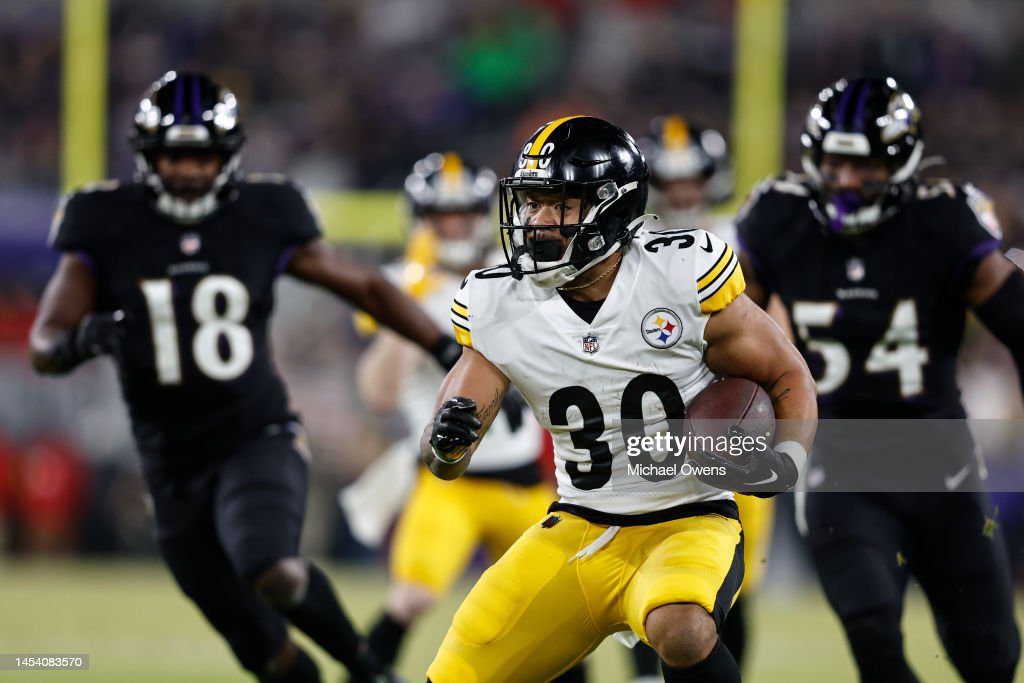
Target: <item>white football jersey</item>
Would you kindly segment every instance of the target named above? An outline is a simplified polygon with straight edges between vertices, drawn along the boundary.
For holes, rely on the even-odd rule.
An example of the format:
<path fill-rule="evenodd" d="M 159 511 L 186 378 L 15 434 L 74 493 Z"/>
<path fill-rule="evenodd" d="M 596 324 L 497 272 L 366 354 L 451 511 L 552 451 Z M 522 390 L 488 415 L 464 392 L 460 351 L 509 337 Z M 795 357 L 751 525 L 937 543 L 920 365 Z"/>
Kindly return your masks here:
<path fill-rule="evenodd" d="M 542 430 L 528 410 L 524 409 L 521 426 L 513 433 L 504 414 L 500 413 L 478 448 L 467 470 L 471 475 L 519 468 L 535 462 L 542 451 Z M 431 357 L 424 355 L 414 372 L 403 382 L 398 407 L 410 428 L 410 453 L 417 453 L 423 428 L 433 420 L 438 390 L 445 376 L 444 372 Z M 452 294 L 459 287 L 460 279 L 446 271 L 435 269 L 419 282 L 413 293 L 419 306 L 443 329 L 449 321 Z M 398 281 L 408 280 L 400 275 L 404 265 L 386 269 L 387 275 Z"/>
<path fill-rule="evenodd" d="M 632 515 L 656 512 L 685 504 L 732 498 L 732 493 L 711 487 L 686 474 L 659 482 L 650 481 L 631 468 L 623 431 L 623 419 L 642 423 L 647 436 L 668 430 L 666 420 L 683 418 L 683 405 L 714 379 L 704 360 L 704 329 L 710 314 L 726 306 L 743 292 L 744 280 L 735 253 L 725 242 L 700 229 L 648 232 L 641 230 L 625 250 L 614 284 L 592 323 L 587 323 L 572 310 L 555 289 L 535 287 L 528 276 L 516 281 L 505 266 L 472 272 L 454 298 L 452 319 L 459 342 L 480 352 L 521 390 L 541 425 L 553 434 L 560 502 L 612 515 Z"/>

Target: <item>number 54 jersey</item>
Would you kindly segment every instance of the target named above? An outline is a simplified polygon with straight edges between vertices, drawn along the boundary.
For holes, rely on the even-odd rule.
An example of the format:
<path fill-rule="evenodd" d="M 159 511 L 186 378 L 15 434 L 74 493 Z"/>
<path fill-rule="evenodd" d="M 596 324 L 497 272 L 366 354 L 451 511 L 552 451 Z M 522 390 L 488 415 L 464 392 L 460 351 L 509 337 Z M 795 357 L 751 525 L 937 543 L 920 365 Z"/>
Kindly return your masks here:
<path fill-rule="evenodd" d="M 81 255 L 93 272 L 97 287 L 97 310 L 124 310 L 127 330 L 122 352 L 116 361 L 137 444 L 145 460 L 169 464 L 211 456 L 258 433 L 267 426 L 293 419 L 286 393 L 270 357 L 267 327 L 273 307 L 273 283 L 295 248 L 321 234 L 304 196 L 291 184 L 275 177 L 238 183 L 236 196 L 207 218 L 190 226 L 174 222 L 153 211 L 142 185 L 107 183 L 70 195 L 57 212 L 51 236 L 52 247 Z"/>
<path fill-rule="evenodd" d="M 739 238 L 764 288 L 777 293 L 787 308 L 797 345 L 817 379 L 821 418 L 964 418 L 956 380 L 957 355 L 964 330 L 966 306 L 964 295 L 980 259 L 1000 247 L 1001 233 L 989 199 L 971 185 L 959 185 L 946 180 L 923 181 L 911 189 L 896 214 L 863 235 L 845 236 L 828 233 L 813 215 L 805 177 L 794 174 L 758 186 L 738 220 Z"/>
<path fill-rule="evenodd" d="M 686 403 L 714 378 L 704 361 L 704 329 L 709 316 L 740 296 L 745 286 L 734 251 L 711 234 L 698 229 L 639 233 L 626 247 L 611 291 L 591 323 L 576 315 L 555 289 L 538 287 L 527 277 L 517 281 L 506 266 L 471 272 L 456 295 L 451 317 L 458 341 L 482 354 L 520 389 L 541 425 L 553 434 L 559 499 L 555 506 L 602 524 L 651 523 L 685 515 L 696 508 L 727 513 L 733 494 L 708 486 L 685 473 L 681 459 L 670 456 L 659 465 L 678 468 L 678 474 L 658 481 L 638 469 L 627 451 L 630 438 L 668 431 L 667 419 L 682 419 Z"/>

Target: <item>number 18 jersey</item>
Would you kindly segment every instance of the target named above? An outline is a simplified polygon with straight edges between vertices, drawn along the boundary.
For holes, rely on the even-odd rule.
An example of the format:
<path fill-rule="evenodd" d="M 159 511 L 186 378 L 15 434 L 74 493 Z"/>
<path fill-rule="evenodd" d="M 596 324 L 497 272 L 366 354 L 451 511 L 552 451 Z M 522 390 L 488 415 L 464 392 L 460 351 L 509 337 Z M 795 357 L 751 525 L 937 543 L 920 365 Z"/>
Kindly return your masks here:
<path fill-rule="evenodd" d="M 320 229 L 303 195 L 290 183 L 272 177 L 239 183 L 236 196 L 202 221 L 189 225 L 177 224 L 154 211 L 142 185 L 107 183 L 70 195 L 57 212 L 51 237 L 52 247 L 81 255 L 93 272 L 97 286 L 97 310 L 125 311 L 127 334 L 117 365 L 137 444 L 145 460 L 169 464 L 212 456 L 253 436 L 269 425 L 293 419 L 285 389 L 271 360 L 267 328 L 274 301 L 272 287 L 294 248 L 320 235 Z"/>
<path fill-rule="evenodd" d="M 553 435 L 560 506 L 600 523 L 625 524 L 670 519 L 680 514 L 679 507 L 716 500 L 730 507 L 732 495 L 684 474 L 653 482 L 632 466 L 627 449 L 629 438 L 668 431 L 667 419 L 682 419 L 686 403 L 714 378 L 704 361 L 704 329 L 709 315 L 725 307 L 744 291 L 743 276 L 732 248 L 707 232 L 695 229 L 640 233 L 627 244 L 612 289 L 591 323 L 576 315 L 555 289 L 538 287 L 527 277 L 517 281 L 506 266 L 471 272 L 453 301 L 452 320 L 458 341 L 482 354 L 520 389 L 541 425 Z"/>

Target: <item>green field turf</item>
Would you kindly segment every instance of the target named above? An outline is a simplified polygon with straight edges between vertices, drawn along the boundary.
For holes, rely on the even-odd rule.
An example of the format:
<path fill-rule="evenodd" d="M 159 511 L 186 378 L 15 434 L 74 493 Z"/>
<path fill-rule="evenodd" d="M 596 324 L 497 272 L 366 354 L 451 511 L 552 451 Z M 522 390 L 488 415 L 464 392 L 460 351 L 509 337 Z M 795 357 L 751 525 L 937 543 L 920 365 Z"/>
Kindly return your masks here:
<path fill-rule="evenodd" d="M 0 563 L 0 653 L 89 653 L 92 667 L 86 672 L 0 672 L 0 681 L 99 683 L 162 683 L 167 682 L 222 683 L 250 680 L 240 672 L 225 645 L 178 592 L 166 570 L 157 563 L 38 561 Z M 758 634 L 746 681 L 772 683 L 816 682 L 854 683 L 856 679 L 838 625 L 815 588 L 793 595 L 776 592 L 760 596 L 754 614 Z M 957 681 L 937 641 L 926 604 L 915 592 L 910 598 L 905 619 L 909 657 L 924 682 Z M 437 608 L 417 629 L 410 640 L 400 669 L 415 683 L 422 681 L 425 669 L 468 585 Z M 352 615 L 365 627 L 376 615 L 386 580 L 380 571 L 334 567 L 330 570 Z M 627 679 L 627 652 L 610 639 L 591 658 L 590 683 L 624 683 Z M 339 668 L 320 657 L 325 682 L 343 681 Z"/>

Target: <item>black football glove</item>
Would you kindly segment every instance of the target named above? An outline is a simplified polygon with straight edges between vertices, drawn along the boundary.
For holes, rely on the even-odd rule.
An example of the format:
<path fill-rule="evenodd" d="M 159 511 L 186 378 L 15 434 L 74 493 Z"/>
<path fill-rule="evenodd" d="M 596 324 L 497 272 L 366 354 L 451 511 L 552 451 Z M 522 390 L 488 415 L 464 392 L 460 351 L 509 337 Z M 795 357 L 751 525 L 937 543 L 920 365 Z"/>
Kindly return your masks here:
<path fill-rule="evenodd" d="M 510 431 L 514 433 L 523 425 L 523 412 L 527 405 L 526 401 L 520 392 L 515 386 L 510 384 L 508 389 L 503 399 L 501 410 L 507 421 Z"/>
<path fill-rule="evenodd" d="M 430 354 L 445 371 L 450 371 L 458 361 L 462 354 L 462 346 L 453 338 L 446 335 L 443 335 L 427 350 Z"/>
<path fill-rule="evenodd" d="M 476 403 L 471 399 L 463 397 L 455 397 L 444 402 L 434 418 L 433 427 L 430 439 L 430 445 L 435 457 L 448 464 L 454 464 L 462 458 L 470 446 L 479 439 L 480 420 L 476 417 Z"/>
<path fill-rule="evenodd" d="M 54 349 L 51 362 L 56 372 L 68 372 L 83 362 L 100 355 L 111 355 L 116 356 L 120 354 L 126 332 L 125 323 L 125 313 L 120 310 L 108 313 L 95 313 L 87 315 L 75 328 L 67 332 Z"/>
<path fill-rule="evenodd" d="M 795 486 L 799 477 L 799 469 L 793 458 L 785 452 L 771 449 L 759 450 L 751 449 L 738 456 L 731 456 L 709 451 L 690 452 L 689 457 L 696 467 L 694 473 L 701 481 L 714 487 L 767 498 L 786 491 Z"/>

